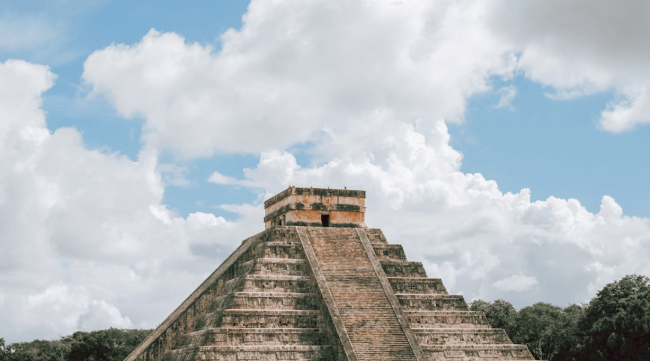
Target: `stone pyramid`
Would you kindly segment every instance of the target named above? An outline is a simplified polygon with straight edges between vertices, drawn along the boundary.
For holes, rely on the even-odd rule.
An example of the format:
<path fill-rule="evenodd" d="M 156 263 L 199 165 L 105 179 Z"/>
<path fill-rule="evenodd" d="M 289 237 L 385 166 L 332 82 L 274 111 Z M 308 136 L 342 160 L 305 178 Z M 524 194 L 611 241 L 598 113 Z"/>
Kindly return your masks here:
<path fill-rule="evenodd" d="M 514 345 L 503 330 L 491 328 L 482 312 L 469 311 L 463 296 L 448 294 L 440 279 L 428 277 L 421 263 L 408 261 L 401 245 L 389 244 L 380 229 L 368 229 L 364 222 L 365 191 L 291 187 L 265 202 L 265 231 L 243 241 L 239 248 L 186 299 L 125 361 L 268 360 L 534 360 L 526 345 Z"/>

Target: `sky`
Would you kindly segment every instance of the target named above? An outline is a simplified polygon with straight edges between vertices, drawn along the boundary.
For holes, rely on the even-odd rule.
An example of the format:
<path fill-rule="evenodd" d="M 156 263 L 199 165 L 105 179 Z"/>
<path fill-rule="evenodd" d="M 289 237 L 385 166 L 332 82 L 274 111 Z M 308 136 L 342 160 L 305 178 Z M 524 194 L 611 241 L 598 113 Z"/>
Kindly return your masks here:
<path fill-rule="evenodd" d="M 402 244 L 409 260 L 422 262 L 429 276 L 442 278 L 450 293 L 490 301 L 503 298 L 519 308 L 541 301 L 559 305 L 588 302 L 604 285 L 629 274 L 650 275 L 650 193 L 647 186 L 650 175 L 650 82 L 649 3 L 642 1 L 613 2 L 603 1 L 298 1 L 124 1 L 3 1 L 0 5 L 0 336 L 11 342 L 54 339 L 74 332 L 109 328 L 154 328 L 174 309 L 246 238 L 263 230 L 263 201 L 290 186 L 366 189 L 366 224 L 382 229 L 390 242 Z"/>

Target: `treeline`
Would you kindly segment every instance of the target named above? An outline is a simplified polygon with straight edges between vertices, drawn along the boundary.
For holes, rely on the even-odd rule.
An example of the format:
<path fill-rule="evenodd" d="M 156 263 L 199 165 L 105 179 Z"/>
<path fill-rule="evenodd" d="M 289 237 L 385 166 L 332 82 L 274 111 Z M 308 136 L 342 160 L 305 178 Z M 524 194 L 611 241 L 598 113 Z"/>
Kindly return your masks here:
<path fill-rule="evenodd" d="M 564 308 L 541 302 L 517 311 L 509 302 L 500 299 L 491 303 L 477 300 L 470 303 L 471 310 L 484 312 L 491 326 L 497 328 L 503 328 L 514 343 L 527 345 L 535 358 L 550 361 L 650 360 L 650 279 L 644 276 L 632 275 L 605 286 L 587 305 L 570 305 Z M 153 330 L 125 330 L 112 328 L 107 330 L 88 332 L 80 332 L 52 341 L 39 340 L 5 345 L 4 339 L 0 338 L 0 361 L 121 361 L 150 334 Z"/>
<path fill-rule="evenodd" d="M 508 301 L 497 300 L 492 303 L 477 300 L 470 303 L 471 310 L 484 312 L 491 326 L 497 328 L 503 328 L 515 344 L 526 344 L 536 359 L 552 361 L 650 360 L 650 279 L 644 276 L 632 275 L 605 286 L 588 304 L 580 305 L 572 304 L 564 308 L 540 302 L 517 311 Z"/>
<path fill-rule="evenodd" d="M 4 339 L 0 337 L 0 361 L 122 361 L 154 330 L 131 330 L 111 328 L 107 330 L 88 332 L 76 332 L 72 335 L 63 337 L 57 341 L 37 340 L 29 342 L 22 342 L 5 345 Z"/>

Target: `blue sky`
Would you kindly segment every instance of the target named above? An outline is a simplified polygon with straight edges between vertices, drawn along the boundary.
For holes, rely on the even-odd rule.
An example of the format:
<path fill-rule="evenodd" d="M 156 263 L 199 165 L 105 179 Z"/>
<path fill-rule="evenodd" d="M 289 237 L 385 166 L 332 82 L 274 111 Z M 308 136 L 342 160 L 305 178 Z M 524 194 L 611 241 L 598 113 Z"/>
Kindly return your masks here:
<path fill-rule="evenodd" d="M 552 89 L 546 88 L 519 75 L 509 82 L 494 80 L 495 90 L 513 83 L 518 91 L 509 108 L 492 109 L 499 100 L 499 94 L 490 93 L 479 95 L 471 99 L 468 107 L 466 123 L 450 129 L 453 145 L 465 155 L 462 168 L 464 172 L 481 173 L 487 178 L 496 180 L 503 192 L 517 192 L 523 188 L 531 188 L 533 200 L 544 200 L 550 196 L 578 199 L 590 212 L 597 212 L 603 195 L 611 195 L 623 208 L 625 214 L 650 217 L 650 209 L 645 206 L 650 200 L 650 194 L 647 190 L 646 181 L 650 176 L 649 143 L 650 135 L 648 127 L 641 127 L 633 132 L 614 134 L 601 130 L 598 124 L 600 113 L 617 94 L 611 90 L 569 100 L 553 100 L 546 95 L 555 93 Z"/>
<path fill-rule="evenodd" d="M 642 2 L 616 7 L 600 1 L 586 15 L 573 5 L 556 2 L 454 4 L 450 2 L 323 2 L 203 1 L 4 1 L 0 7 L 0 79 L 6 86 L 0 102 L 7 126 L 0 166 L 0 212 L 21 213 L 0 225 L 8 266 L 0 274 L 0 283 L 15 296 L 0 296 L 14 314 L 48 315 L 46 321 L 30 320 L 19 327 L 13 314 L 0 314 L 0 335 L 14 341 L 104 327 L 153 327 L 243 239 L 262 230 L 261 201 L 291 184 L 368 189 L 368 224 L 383 229 L 391 242 L 404 244 L 410 259 L 422 261 L 431 277 L 441 277 L 452 292 L 489 300 L 504 298 L 521 307 L 540 301 L 562 304 L 587 301 L 604 284 L 629 273 L 648 273 L 645 258 L 650 248 L 649 135 L 650 85 L 643 17 L 650 10 Z M 37 281 L 29 265 L 37 259 L 50 277 Z M 45 127 L 49 135 L 28 138 L 26 131 Z M 27 159 L 32 159 L 29 173 L 18 171 Z M 20 148 L 27 138 L 39 145 Z M 607 20 L 612 33 L 596 25 Z M 99 277 L 107 272 L 116 275 L 108 281 Z M 25 251 L 32 246 L 42 251 L 35 255 Z M 24 98 L 31 105 L 14 109 Z M 160 285 L 176 282 L 170 291 Z"/>

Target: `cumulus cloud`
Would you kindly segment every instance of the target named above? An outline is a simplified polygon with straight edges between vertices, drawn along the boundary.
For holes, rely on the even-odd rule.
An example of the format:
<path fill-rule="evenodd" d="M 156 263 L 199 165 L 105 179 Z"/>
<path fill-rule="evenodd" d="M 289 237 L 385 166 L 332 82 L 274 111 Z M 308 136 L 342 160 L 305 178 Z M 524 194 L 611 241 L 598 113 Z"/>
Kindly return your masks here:
<path fill-rule="evenodd" d="M 356 1 L 343 3 L 284 1 L 271 6 L 254 0 L 250 5 L 241 31 L 229 30 L 222 34 L 223 47 L 220 53 L 208 46 L 186 43 L 183 38 L 173 33 L 162 34 L 152 29 L 139 44 L 110 46 L 91 55 L 85 63 L 84 79 L 92 86 L 93 94 L 107 97 L 124 116 L 145 116 L 145 139 L 156 148 L 170 148 L 187 156 L 208 156 L 219 150 L 257 152 L 314 139 L 325 126 L 334 129 L 368 121 L 368 113 L 381 111 L 399 114 L 400 122 L 423 118 L 422 126 L 427 126 L 430 119 L 462 120 L 465 103 L 469 96 L 489 89 L 487 79 L 493 75 L 510 77 L 520 71 L 533 80 L 553 88 L 552 98 L 561 99 L 612 89 L 621 94 L 602 112 L 600 126 L 607 131 L 620 132 L 649 121 L 647 88 L 650 84 L 650 75 L 644 62 L 650 50 L 645 37 L 650 6 L 643 1 L 632 1 L 623 5 L 602 1 L 576 1 L 517 2 L 503 0 L 494 2 L 428 2 Z M 505 87 L 497 107 L 507 107 L 516 94 L 516 88 Z"/>
<path fill-rule="evenodd" d="M 161 202 L 164 190 L 156 153 L 143 152 L 134 163 L 128 157 L 86 149 L 76 129 L 63 128 L 51 133 L 46 126 L 40 95 L 52 85 L 55 77 L 46 67 L 19 61 L 0 62 L 0 209 L 0 301 L 3 311 L 0 315 L 0 332 L 10 342 L 19 339 L 54 337 L 81 329 L 87 330 L 108 327 L 152 326 L 151 315 L 161 318 L 213 269 L 213 265 L 234 249 L 245 235 L 262 229 L 261 222 L 253 216 L 258 208 L 244 206 L 233 210 L 242 215 L 236 224 L 210 214 L 195 213 L 184 219 L 173 214 Z M 153 307 L 150 311 L 133 310 L 131 302 L 137 298 Z M 179 296 L 156 299 L 156 297 L 175 289 Z M 199 254 L 193 248 L 197 243 L 202 247 Z"/>
<path fill-rule="evenodd" d="M 505 56 L 503 46 L 494 38 L 485 35 L 479 17 L 482 11 L 481 4 L 465 8 L 451 3 L 429 2 L 410 2 L 398 5 L 391 1 L 353 1 L 333 5 L 327 1 L 312 2 L 286 1 L 272 5 L 254 1 L 250 4 L 242 31 L 228 30 L 222 35 L 223 49 L 216 54 L 211 47 L 187 43 L 179 35 L 151 30 L 137 45 L 114 45 L 94 53 L 86 60 L 83 78 L 92 86 L 93 95 L 105 95 L 125 117 L 142 116 L 146 119 L 145 138 L 149 145 L 157 149 L 169 148 L 187 156 L 207 156 L 216 151 L 260 152 L 318 138 L 325 125 L 332 130 L 357 126 L 363 129 L 378 125 L 368 123 L 381 118 L 369 116 L 374 113 L 399 114 L 399 122 L 425 118 L 421 127 L 428 127 L 431 119 L 445 118 L 448 122 L 462 119 L 465 102 L 470 95 L 488 90 L 487 79 L 491 75 L 511 72 L 515 67 L 514 56 Z"/>
<path fill-rule="evenodd" d="M 621 96 L 621 101 L 615 100 L 601 114 L 600 124 L 605 131 L 618 132 L 629 130 L 640 124 L 650 122 L 650 116 L 648 111 L 649 95 L 646 90 L 650 85 L 650 73 L 646 63 L 650 48 L 645 35 L 650 31 L 650 26 L 646 20 L 650 14 L 650 3 L 640 0 L 630 1 L 623 4 L 604 1 L 562 1 L 558 0 L 534 2 L 525 2 L 504 0 L 492 3 L 486 14 L 487 29 L 506 42 L 510 43 L 513 49 L 520 53 L 518 66 L 531 79 L 554 88 L 556 93 L 551 95 L 557 98 L 568 98 L 610 89 L 616 90 Z"/>
<path fill-rule="evenodd" d="M 63 331 L 71 332 L 77 330 L 93 330 L 100 328 L 118 327 L 123 328 L 133 328 L 130 318 L 122 316 L 120 310 L 113 305 L 101 300 L 92 299 L 90 293 L 83 286 L 72 289 L 67 285 L 60 283 L 56 283 L 39 293 L 30 294 L 27 298 L 25 306 L 26 313 L 21 315 L 21 320 L 15 323 L 15 327 L 19 332 L 34 327 L 44 328 L 47 333 L 53 334 Z"/>

